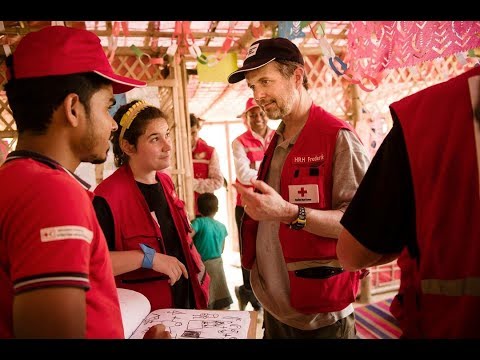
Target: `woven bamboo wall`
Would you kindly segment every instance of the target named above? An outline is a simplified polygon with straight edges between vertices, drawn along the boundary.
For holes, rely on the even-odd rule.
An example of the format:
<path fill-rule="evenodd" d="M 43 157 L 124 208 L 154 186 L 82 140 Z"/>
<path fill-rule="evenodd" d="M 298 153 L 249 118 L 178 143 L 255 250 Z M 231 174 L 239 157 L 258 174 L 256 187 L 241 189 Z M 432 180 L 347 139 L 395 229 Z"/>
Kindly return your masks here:
<path fill-rule="evenodd" d="M 445 81 L 468 70 L 468 68 L 460 65 L 454 55 L 447 58 L 423 63 L 414 67 L 397 69 L 389 71 L 376 89 L 370 93 L 359 89 L 359 96 L 362 106 L 367 113 L 376 113 L 383 114 L 392 124 L 388 106 L 392 103 L 432 85 Z M 315 102 L 323 107 L 328 111 L 345 120 L 352 120 L 352 104 L 351 83 L 334 73 L 332 69 L 322 61 L 321 57 L 315 56 L 306 56 L 305 60 L 310 86 L 310 93 Z"/>

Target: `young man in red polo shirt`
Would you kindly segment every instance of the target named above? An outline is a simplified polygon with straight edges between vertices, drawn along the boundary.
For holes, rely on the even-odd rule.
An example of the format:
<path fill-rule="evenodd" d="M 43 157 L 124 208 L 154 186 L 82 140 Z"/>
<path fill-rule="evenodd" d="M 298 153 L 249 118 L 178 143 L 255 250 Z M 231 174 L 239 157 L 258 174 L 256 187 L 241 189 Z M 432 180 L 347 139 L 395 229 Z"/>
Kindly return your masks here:
<path fill-rule="evenodd" d="M 116 75 L 112 70 L 97 36 L 87 31 L 54 25 L 26 35 L 21 41 L 12 57 L 7 58 L 8 80 L 5 88 L 17 127 L 19 136 L 16 150 L 9 155 L 0 169 L 0 265 L 0 338 L 123 338 L 124 334 L 118 298 L 105 238 L 99 225 L 91 202 L 93 195 L 88 189 L 89 185 L 73 174 L 80 162 L 102 163 L 106 160 L 110 135 L 118 127 L 108 111 L 115 102 L 113 94 L 127 91 L 134 87 L 145 86 L 144 82 Z M 162 327 L 150 329 L 146 337 L 169 337 Z"/>

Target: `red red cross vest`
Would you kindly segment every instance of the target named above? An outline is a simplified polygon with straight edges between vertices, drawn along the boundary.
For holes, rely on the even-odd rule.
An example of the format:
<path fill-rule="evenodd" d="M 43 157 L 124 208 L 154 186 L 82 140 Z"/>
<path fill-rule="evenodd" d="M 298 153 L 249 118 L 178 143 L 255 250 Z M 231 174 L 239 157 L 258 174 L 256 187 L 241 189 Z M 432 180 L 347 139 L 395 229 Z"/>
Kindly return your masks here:
<path fill-rule="evenodd" d="M 354 130 L 348 124 L 338 119 L 313 103 L 306 124 L 286 159 L 282 169 L 280 194 L 286 200 L 292 202 L 291 198 L 295 197 L 295 202 L 312 209 L 325 210 L 331 210 L 332 184 L 332 165 L 338 131 L 342 129 Z M 303 313 L 321 313 L 339 311 L 355 301 L 359 283 L 359 272 L 343 272 L 337 275 L 324 279 L 297 277 L 293 271 L 288 271 L 290 283 L 290 299 L 292 307 Z M 279 236 L 287 268 L 289 263 L 310 260 L 337 260 L 336 249 L 337 239 L 318 236 L 302 230 L 291 230 L 286 224 L 280 223 Z M 241 233 L 244 247 L 241 265 L 250 270 L 256 257 L 256 239 L 258 223 L 245 213 L 242 223 Z M 258 179 L 265 180 L 279 135 L 275 134 L 266 153 L 265 158 L 260 167 Z M 302 202 L 301 199 L 312 195 L 307 192 L 318 186 L 318 202 Z"/>
<path fill-rule="evenodd" d="M 194 174 L 194 179 L 204 179 L 208 178 L 208 173 L 210 161 L 214 150 L 214 147 L 208 145 L 203 139 L 199 138 L 196 145 L 194 150 L 192 152 L 192 158 Z M 198 214 L 197 203 L 197 199 L 200 194 L 194 191 L 194 204 L 195 214 Z"/>
<path fill-rule="evenodd" d="M 128 165 L 123 165 L 97 187 L 95 193 L 105 198 L 109 205 L 114 219 L 115 233 L 115 247 L 116 251 L 135 250 L 140 250 L 139 244 L 143 243 L 150 246 L 160 253 L 165 253 L 162 235 L 159 225 L 152 216 L 147 203 L 135 182 L 132 172 Z M 190 226 L 184 206 L 184 202 L 176 195 L 172 179 L 166 174 L 157 171 L 157 177 L 162 185 L 184 253 L 190 281 L 193 289 L 197 309 L 206 309 L 208 304 L 209 285 L 210 279 L 204 268 L 201 258 L 197 251 L 189 234 Z M 166 279 L 143 282 L 129 283 L 129 280 L 137 279 L 159 278 L 159 273 L 153 270 L 141 268 L 115 277 L 117 287 L 131 289 L 143 293 L 150 301 L 152 309 L 167 308 L 172 307 L 172 300 L 171 287 Z"/>
<path fill-rule="evenodd" d="M 392 104 L 392 114 L 398 118 L 402 127 L 411 169 L 416 208 L 416 235 L 420 259 L 402 258 L 398 265 L 402 268 L 402 282 L 400 290 L 403 294 L 402 324 L 404 337 L 443 338 L 480 338 L 478 323 L 480 316 L 480 215 L 479 182 L 473 126 L 473 112 L 468 82 L 469 77 L 480 76 L 480 66 L 446 82 L 433 86 Z"/>
<path fill-rule="evenodd" d="M 262 161 L 266 150 L 268 147 L 275 133 L 274 129 L 267 128 L 267 133 L 264 144 L 252 134 L 252 130 L 250 129 L 236 138 L 241 143 L 244 148 L 246 152 L 247 157 L 250 161 L 250 168 L 256 168 L 256 164 L 258 161 Z M 242 205 L 241 200 L 241 195 L 237 192 L 237 205 L 240 206 Z M 248 184 L 242 184 L 237 178 L 236 183 L 246 187 L 252 187 Z"/>

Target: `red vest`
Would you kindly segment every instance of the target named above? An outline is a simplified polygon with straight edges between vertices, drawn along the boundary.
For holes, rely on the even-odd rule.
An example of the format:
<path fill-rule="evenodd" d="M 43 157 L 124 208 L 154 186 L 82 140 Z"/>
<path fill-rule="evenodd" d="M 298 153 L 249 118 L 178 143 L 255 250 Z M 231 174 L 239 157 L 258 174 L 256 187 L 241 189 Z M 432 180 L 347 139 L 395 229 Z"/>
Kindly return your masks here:
<path fill-rule="evenodd" d="M 419 251 L 419 259 L 402 259 L 399 265 L 402 269 L 403 315 L 407 320 L 404 325 L 403 332 L 405 337 L 446 338 L 480 338 L 478 323 L 480 316 L 480 204 L 478 188 L 479 183 L 473 127 L 473 114 L 468 83 L 468 77 L 480 75 L 480 66 L 452 79 L 426 89 L 392 104 L 391 108 L 398 117 L 403 130 L 412 176 L 416 208 L 416 234 Z"/>
<path fill-rule="evenodd" d="M 195 148 L 192 152 L 192 158 L 194 174 L 194 179 L 204 179 L 208 178 L 208 173 L 210 161 L 214 150 L 214 147 L 208 145 L 203 139 L 199 138 L 196 144 Z M 197 199 L 200 194 L 194 191 L 194 204 L 195 214 L 198 214 L 197 203 Z"/>
<path fill-rule="evenodd" d="M 304 203 L 305 207 L 322 210 L 330 210 L 332 193 L 332 165 L 338 131 L 342 129 L 354 130 L 347 123 L 343 122 L 316 105 L 312 104 L 308 119 L 301 133 L 286 159 L 282 170 L 280 195 L 289 202 L 289 185 L 318 185 L 318 191 L 319 199 L 318 203 Z M 289 271 L 290 287 L 290 299 L 292 307 L 303 313 L 321 313 L 339 311 L 355 301 L 359 283 L 359 272 L 343 272 L 337 275 L 324 279 L 313 279 L 297 277 L 293 271 Z M 318 236 L 302 230 L 291 230 L 286 224 L 280 223 L 279 235 L 284 257 L 286 263 L 309 260 L 337 260 L 336 249 L 337 239 Z M 242 265 L 250 270 L 256 257 L 256 238 L 258 223 L 245 213 L 242 223 L 242 229 L 241 233 L 244 247 L 242 258 Z M 260 168 L 258 179 L 265 180 L 274 150 L 277 144 L 278 135 L 274 135 Z"/>
<path fill-rule="evenodd" d="M 256 169 L 256 161 L 263 161 L 264 154 L 270 143 L 275 133 L 274 129 L 267 128 L 267 133 L 264 144 L 252 134 L 251 128 L 244 133 L 240 135 L 237 139 L 242 145 L 246 152 L 247 157 L 250 161 L 250 167 Z M 237 206 L 242 206 L 240 193 L 237 193 Z M 246 187 L 252 187 L 248 184 L 244 184 L 237 180 L 236 179 L 236 183 Z"/>
<path fill-rule="evenodd" d="M 139 244 L 143 243 L 150 246 L 160 253 L 165 253 L 162 234 L 159 226 L 150 213 L 148 205 L 136 184 L 129 166 L 125 164 L 107 178 L 95 189 L 95 193 L 105 198 L 109 204 L 114 219 L 115 229 L 115 251 L 140 250 Z M 206 309 L 208 304 L 209 276 L 204 270 L 204 266 L 189 234 L 190 226 L 184 207 L 184 203 L 176 194 L 172 180 L 167 174 L 157 172 L 157 177 L 162 185 L 181 243 L 186 261 L 185 265 L 188 271 L 194 294 L 197 309 Z M 167 308 L 172 307 L 171 287 L 168 283 L 168 279 L 133 283 L 126 283 L 132 279 L 146 279 L 154 277 L 158 278 L 160 274 L 153 270 L 141 268 L 130 272 L 116 276 L 117 287 L 130 289 L 141 292 L 149 299 L 152 309 Z"/>

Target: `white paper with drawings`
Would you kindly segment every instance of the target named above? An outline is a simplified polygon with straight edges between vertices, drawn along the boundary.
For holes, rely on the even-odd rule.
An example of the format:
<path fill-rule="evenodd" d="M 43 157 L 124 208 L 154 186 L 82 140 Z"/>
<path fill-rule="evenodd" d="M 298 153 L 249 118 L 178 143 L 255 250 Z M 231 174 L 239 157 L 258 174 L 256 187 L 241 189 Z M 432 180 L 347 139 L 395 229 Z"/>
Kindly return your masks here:
<path fill-rule="evenodd" d="M 129 338 L 139 325 L 151 311 L 151 306 L 149 301 L 143 294 L 129 289 L 117 288 L 119 299 L 125 338 Z"/>
<path fill-rule="evenodd" d="M 166 329 L 170 332 L 173 339 L 246 339 L 250 322 L 250 313 L 247 311 L 236 311 L 232 310 L 224 311 L 207 310 L 161 309 L 150 313 L 135 331 L 131 337 L 133 339 L 142 339 L 145 333 L 151 326 L 161 323 L 165 325 Z"/>

